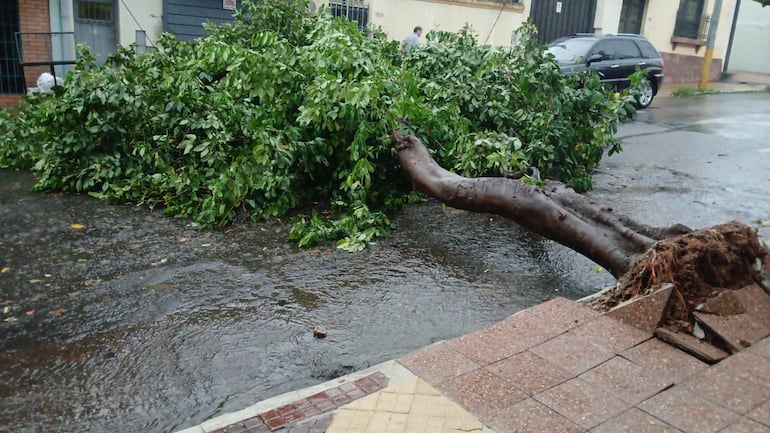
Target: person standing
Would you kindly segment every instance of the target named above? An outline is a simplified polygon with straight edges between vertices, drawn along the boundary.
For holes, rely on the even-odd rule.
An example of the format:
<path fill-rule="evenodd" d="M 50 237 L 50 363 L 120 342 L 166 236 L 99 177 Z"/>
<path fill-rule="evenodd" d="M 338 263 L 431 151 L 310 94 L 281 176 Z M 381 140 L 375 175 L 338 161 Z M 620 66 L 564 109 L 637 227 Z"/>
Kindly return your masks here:
<path fill-rule="evenodd" d="M 409 35 L 404 39 L 403 43 L 403 47 L 404 51 L 409 51 L 413 47 L 420 43 L 420 37 L 423 32 L 422 26 L 417 26 L 413 28 L 413 33 Z"/>

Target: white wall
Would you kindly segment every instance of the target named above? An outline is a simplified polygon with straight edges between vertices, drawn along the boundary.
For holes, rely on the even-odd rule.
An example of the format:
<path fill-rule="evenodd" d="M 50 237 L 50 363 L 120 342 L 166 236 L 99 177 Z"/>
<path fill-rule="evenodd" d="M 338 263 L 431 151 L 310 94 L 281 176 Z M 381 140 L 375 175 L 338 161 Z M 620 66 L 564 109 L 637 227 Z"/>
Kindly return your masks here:
<path fill-rule="evenodd" d="M 479 42 L 504 46 L 511 45 L 512 34 L 529 15 L 530 0 L 523 0 L 523 6 L 508 6 L 501 11 L 502 3 L 468 0 L 438 0 L 434 1 L 424 0 L 370 0 L 370 19 L 373 24 L 380 26 L 391 39 L 402 41 L 416 25 L 423 27 L 425 33 L 431 30 L 457 31 L 466 23 L 470 24 L 477 35 Z"/>
<path fill-rule="evenodd" d="M 728 65 L 728 70 L 732 72 L 737 71 L 763 73 L 770 73 L 770 49 L 767 44 L 770 39 L 770 7 L 762 8 L 758 2 L 751 0 L 742 0 L 740 7 L 733 43 Z"/>
<path fill-rule="evenodd" d="M 608 34 L 617 33 L 619 28 L 619 24 L 623 0 L 598 0 L 597 4 L 594 24 L 595 32 L 598 34 Z"/>
<path fill-rule="evenodd" d="M 649 0 L 645 20 L 642 26 L 642 34 L 648 38 L 659 51 L 670 53 L 703 57 L 705 50 L 705 45 L 696 52 L 693 46 L 679 44 L 675 50 L 672 46 L 671 40 L 674 30 L 679 1 L 671 0 Z M 724 59 L 729 39 L 730 29 L 736 0 L 723 0 L 717 31 L 713 57 Z M 715 0 L 708 0 L 703 11 L 705 15 L 712 15 Z M 753 0 L 743 0 L 742 3 L 751 3 Z"/>
<path fill-rule="evenodd" d="M 118 23 L 117 21 L 118 35 L 117 40 L 120 45 L 128 45 L 136 41 L 135 32 L 141 28 L 146 31 L 147 39 L 147 46 L 152 46 L 162 31 L 162 0 L 118 0 Z M 132 17 L 128 10 L 135 16 Z"/>

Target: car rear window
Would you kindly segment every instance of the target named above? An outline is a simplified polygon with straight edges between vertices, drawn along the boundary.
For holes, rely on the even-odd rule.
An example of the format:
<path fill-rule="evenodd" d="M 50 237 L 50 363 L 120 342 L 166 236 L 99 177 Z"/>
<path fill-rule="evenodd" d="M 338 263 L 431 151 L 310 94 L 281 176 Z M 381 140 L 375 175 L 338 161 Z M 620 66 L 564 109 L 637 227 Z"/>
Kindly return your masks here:
<path fill-rule="evenodd" d="M 649 41 L 639 39 L 635 41 L 640 48 L 643 58 L 656 58 L 661 57 L 657 51 Z"/>

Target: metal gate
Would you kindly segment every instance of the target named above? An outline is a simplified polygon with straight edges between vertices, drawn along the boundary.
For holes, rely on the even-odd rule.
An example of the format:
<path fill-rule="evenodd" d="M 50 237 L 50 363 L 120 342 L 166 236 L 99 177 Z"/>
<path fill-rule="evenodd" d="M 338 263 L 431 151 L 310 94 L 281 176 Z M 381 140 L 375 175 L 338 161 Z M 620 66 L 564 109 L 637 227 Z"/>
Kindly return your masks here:
<path fill-rule="evenodd" d="M 547 43 L 560 37 L 575 33 L 593 33 L 596 4 L 596 0 L 532 0 L 531 11 L 531 19 L 538 29 L 538 42 Z"/>

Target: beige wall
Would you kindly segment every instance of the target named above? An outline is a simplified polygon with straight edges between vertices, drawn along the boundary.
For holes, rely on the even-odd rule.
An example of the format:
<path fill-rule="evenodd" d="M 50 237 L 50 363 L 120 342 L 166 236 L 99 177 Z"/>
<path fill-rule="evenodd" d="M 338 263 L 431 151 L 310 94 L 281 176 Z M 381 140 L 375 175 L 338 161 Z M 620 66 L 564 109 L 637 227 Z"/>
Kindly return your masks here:
<path fill-rule="evenodd" d="M 595 32 L 598 34 L 610 34 L 618 32 L 620 16 L 623 2 L 622 0 L 598 0 L 597 4 L 594 24 Z"/>
<path fill-rule="evenodd" d="M 483 1 L 463 0 L 430 1 L 424 0 L 370 0 L 370 15 L 372 23 L 381 27 L 391 39 L 402 40 L 418 25 L 422 27 L 426 33 L 431 30 L 457 31 L 466 23 L 470 24 L 477 35 L 479 42 L 494 45 L 511 45 L 512 33 L 529 15 L 530 0 L 523 0 L 523 6 L 507 6 L 500 13 L 502 4 Z"/>
<path fill-rule="evenodd" d="M 136 41 L 135 32 L 140 29 L 140 25 L 146 32 L 147 38 L 147 45 L 150 46 L 155 42 L 162 31 L 162 0 L 126 0 L 118 2 L 118 43 L 121 45 L 128 45 Z M 136 19 L 135 22 L 126 6 L 130 9 Z"/>
<path fill-rule="evenodd" d="M 672 0 L 649 0 L 644 21 L 642 27 L 642 34 L 648 38 L 659 51 L 668 53 L 702 57 L 705 52 L 705 45 L 696 52 L 694 46 L 678 44 L 676 49 L 672 48 L 671 38 L 673 34 L 679 2 Z M 726 53 L 736 0 L 723 0 L 715 42 L 714 57 L 723 59 Z M 706 3 L 704 14 L 712 15 L 715 0 L 711 0 Z"/>

